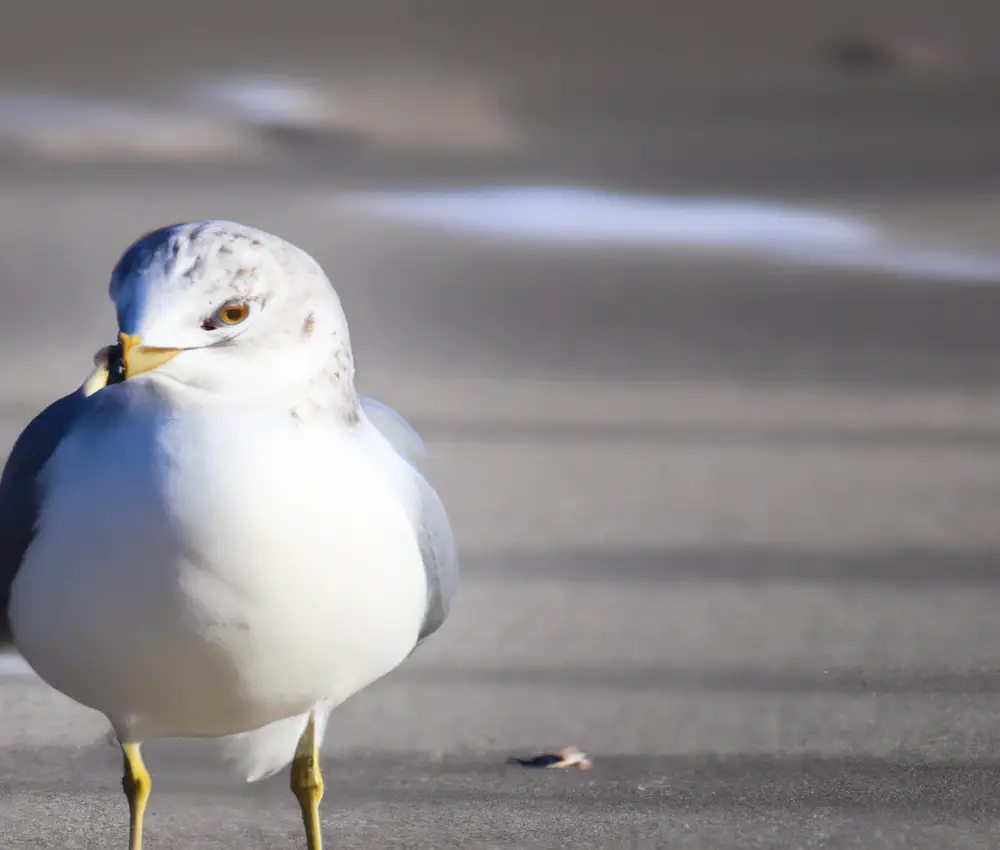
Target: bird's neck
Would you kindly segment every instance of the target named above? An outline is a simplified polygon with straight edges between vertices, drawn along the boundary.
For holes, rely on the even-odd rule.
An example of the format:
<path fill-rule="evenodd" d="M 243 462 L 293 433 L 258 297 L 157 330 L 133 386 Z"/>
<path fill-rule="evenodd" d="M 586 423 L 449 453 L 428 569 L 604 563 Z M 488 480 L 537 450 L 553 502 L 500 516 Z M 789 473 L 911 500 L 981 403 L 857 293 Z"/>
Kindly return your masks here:
<path fill-rule="evenodd" d="M 318 373 L 296 393 L 291 406 L 291 415 L 296 419 L 302 421 L 311 421 L 323 419 L 332 420 L 350 425 L 358 424 L 359 418 L 359 402 L 354 383 L 354 373 L 353 362 L 343 362 L 338 360 L 328 368 Z"/>

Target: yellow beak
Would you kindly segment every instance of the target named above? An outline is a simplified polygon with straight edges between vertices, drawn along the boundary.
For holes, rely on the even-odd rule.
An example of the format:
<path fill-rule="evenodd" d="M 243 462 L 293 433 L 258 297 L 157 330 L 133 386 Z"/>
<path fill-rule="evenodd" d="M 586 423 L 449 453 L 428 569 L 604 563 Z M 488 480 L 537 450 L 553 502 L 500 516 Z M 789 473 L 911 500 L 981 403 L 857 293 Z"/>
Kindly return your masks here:
<path fill-rule="evenodd" d="M 141 345 L 140 337 L 135 335 L 129 335 L 122 333 L 120 339 L 125 370 L 125 378 L 128 379 L 157 368 L 180 354 L 183 349 L 149 347 Z"/>

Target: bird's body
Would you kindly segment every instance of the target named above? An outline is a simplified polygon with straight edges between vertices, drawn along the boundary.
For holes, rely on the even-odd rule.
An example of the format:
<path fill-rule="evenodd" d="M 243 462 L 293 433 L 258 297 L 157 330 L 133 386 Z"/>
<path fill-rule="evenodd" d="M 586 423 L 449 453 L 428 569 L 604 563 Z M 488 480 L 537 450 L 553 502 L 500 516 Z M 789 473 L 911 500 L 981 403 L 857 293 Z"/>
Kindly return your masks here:
<path fill-rule="evenodd" d="M 100 392 L 45 469 L 46 500 L 36 536 L 12 589 L 11 622 L 21 653 L 43 678 L 70 697 L 107 715 L 121 740 L 184 736 L 218 736 L 242 732 L 309 710 L 322 700 L 338 703 L 398 665 L 414 647 L 425 612 L 426 580 L 416 533 L 397 482 L 411 470 L 360 426 L 300 422 L 267 410 L 190 407 L 127 382 Z"/>
<path fill-rule="evenodd" d="M 435 492 L 407 456 L 416 436 L 392 410 L 354 393 L 353 360 L 338 299 L 313 260 L 275 237 L 230 222 L 166 228 L 125 254 L 113 279 L 126 362 L 124 382 L 61 399 L 26 430 L 9 460 L 0 492 L 0 584 L 15 645 L 41 677 L 68 696 L 107 715 L 126 754 L 126 788 L 133 810 L 132 848 L 138 848 L 148 782 L 138 754 L 139 742 L 160 737 L 229 737 L 250 780 L 293 762 L 293 786 L 303 805 L 311 847 L 319 847 L 315 806 L 322 789 L 314 754 L 330 709 L 400 664 L 445 619 L 454 590 L 458 566 L 447 517 Z M 215 314 L 260 319 L 242 338 L 227 329 L 228 321 L 201 320 L 203 344 L 177 303 L 193 289 L 198 317 L 226 298 Z M 139 332 L 156 343 L 137 349 Z"/>

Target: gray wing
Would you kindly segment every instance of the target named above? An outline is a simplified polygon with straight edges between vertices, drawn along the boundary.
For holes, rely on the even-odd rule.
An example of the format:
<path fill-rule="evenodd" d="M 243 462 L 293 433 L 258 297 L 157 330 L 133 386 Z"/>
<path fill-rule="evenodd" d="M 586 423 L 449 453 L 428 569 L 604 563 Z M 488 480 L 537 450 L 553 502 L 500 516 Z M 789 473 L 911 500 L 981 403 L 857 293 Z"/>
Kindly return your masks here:
<path fill-rule="evenodd" d="M 360 401 L 365 414 L 401 457 L 409 462 L 415 477 L 418 500 L 417 530 L 427 580 L 428 596 L 424 620 L 418 636 L 418 645 L 439 628 L 446 618 L 457 590 L 459 571 L 458 553 L 448 515 L 438 494 L 416 466 L 426 455 L 426 449 L 420 437 L 404 418 L 390 407 L 371 398 L 361 396 Z"/>
<path fill-rule="evenodd" d="M 419 538 L 428 587 L 428 597 L 424 620 L 418 638 L 418 644 L 436 631 L 446 619 L 457 590 L 459 567 L 458 555 L 450 522 L 442 502 L 436 492 L 418 472 L 418 489 L 421 505 L 421 524 L 419 528 Z"/>
<path fill-rule="evenodd" d="M 55 450 L 78 417 L 87 399 L 83 390 L 79 390 L 56 401 L 40 413 L 25 429 L 14 444 L 0 477 L 0 648 L 12 642 L 8 613 L 11 586 L 18 572 L 25 553 L 35 536 L 37 518 L 42 495 L 38 479 L 41 471 Z"/>
<path fill-rule="evenodd" d="M 398 453 L 413 465 L 420 466 L 427 454 L 426 447 L 418 433 L 399 413 L 389 406 L 371 397 L 360 396 L 359 400 L 364 413 Z"/>

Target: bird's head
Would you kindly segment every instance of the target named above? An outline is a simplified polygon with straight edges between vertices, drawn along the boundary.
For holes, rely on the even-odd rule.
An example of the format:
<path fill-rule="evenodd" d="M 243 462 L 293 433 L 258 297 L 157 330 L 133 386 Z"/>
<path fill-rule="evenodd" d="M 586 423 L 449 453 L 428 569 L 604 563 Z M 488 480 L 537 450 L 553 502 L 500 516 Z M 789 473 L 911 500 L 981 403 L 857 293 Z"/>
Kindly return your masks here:
<path fill-rule="evenodd" d="M 337 293 L 318 263 L 309 254 L 276 236 L 235 222 L 205 221 L 171 225 L 146 234 L 125 251 L 111 275 L 110 294 L 118 315 L 119 346 L 111 352 L 109 382 L 137 379 L 172 382 L 197 390 L 251 400 L 275 399 L 294 395 L 298 388 L 321 386 L 331 394 L 330 404 L 355 404 L 353 358 L 347 324 Z"/>

